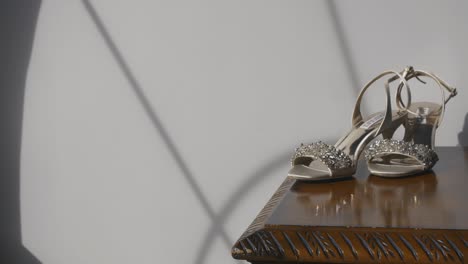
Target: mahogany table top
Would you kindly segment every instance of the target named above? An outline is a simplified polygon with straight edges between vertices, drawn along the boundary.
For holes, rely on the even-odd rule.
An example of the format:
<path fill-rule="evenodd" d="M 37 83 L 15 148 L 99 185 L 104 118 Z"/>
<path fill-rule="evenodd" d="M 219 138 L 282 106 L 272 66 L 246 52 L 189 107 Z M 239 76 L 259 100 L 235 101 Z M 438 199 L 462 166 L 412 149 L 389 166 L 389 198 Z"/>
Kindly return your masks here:
<path fill-rule="evenodd" d="M 244 259 L 252 262 L 355 263 L 430 263 L 453 262 L 464 263 L 468 255 L 468 203 L 466 199 L 468 192 L 468 149 L 452 147 L 437 148 L 440 160 L 431 172 L 406 178 L 383 178 L 370 175 L 365 166 L 365 162 L 361 162 L 355 177 L 346 180 L 318 183 L 298 181 L 290 178 L 286 179 L 254 221 L 236 243 L 232 250 L 232 255 L 238 259 Z"/>

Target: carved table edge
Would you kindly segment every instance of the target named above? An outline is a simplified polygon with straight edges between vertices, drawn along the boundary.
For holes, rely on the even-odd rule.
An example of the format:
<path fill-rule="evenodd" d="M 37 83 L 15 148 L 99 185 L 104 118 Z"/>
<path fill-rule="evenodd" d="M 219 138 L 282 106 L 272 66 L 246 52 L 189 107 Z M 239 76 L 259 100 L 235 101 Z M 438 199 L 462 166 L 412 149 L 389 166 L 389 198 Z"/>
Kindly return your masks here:
<path fill-rule="evenodd" d="M 242 259 L 254 262 L 281 262 L 324 263 L 451 263 L 465 263 L 465 255 L 468 255 L 468 230 L 417 229 L 405 228 L 393 229 L 389 228 L 317 227 L 291 226 L 274 226 L 261 228 L 246 236 L 241 237 L 232 248 L 232 256 L 236 259 Z"/>

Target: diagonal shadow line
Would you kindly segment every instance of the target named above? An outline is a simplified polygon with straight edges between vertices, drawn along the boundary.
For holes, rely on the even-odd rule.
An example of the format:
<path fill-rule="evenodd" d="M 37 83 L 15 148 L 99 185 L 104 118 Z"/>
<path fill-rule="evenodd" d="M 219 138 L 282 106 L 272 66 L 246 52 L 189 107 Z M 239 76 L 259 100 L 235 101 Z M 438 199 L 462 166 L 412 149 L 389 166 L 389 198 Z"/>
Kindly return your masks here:
<path fill-rule="evenodd" d="M 181 155 L 177 148 L 146 96 L 144 92 L 115 43 L 108 32 L 95 9 L 89 0 L 82 0 L 86 10 L 100 33 L 113 56 L 129 83 L 135 93 L 135 94 L 155 128 L 159 133 L 167 147 L 193 191 L 195 195 L 208 215 L 211 221 L 215 222 L 216 216 L 213 210 L 194 177 L 187 164 Z M 232 242 L 224 229 L 220 227 L 219 232 L 220 232 L 224 242 L 230 247 Z"/>
<path fill-rule="evenodd" d="M 247 180 L 243 182 L 229 198 L 221 207 L 222 208 L 215 218 L 214 224 L 210 230 L 208 231 L 201 244 L 202 246 L 199 250 L 194 263 L 197 264 L 203 264 L 209 249 L 216 235 L 216 233 L 234 211 L 240 200 L 240 198 L 248 193 L 256 186 L 271 175 L 276 170 L 282 166 L 284 166 L 292 155 L 292 151 L 291 152 L 283 153 L 275 157 L 270 161 L 256 170 L 247 177 Z M 321 139 L 325 142 L 336 142 L 336 139 Z"/>
<path fill-rule="evenodd" d="M 344 29 L 343 25 L 340 20 L 336 6 L 335 0 L 325 0 L 331 21 L 337 37 L 340 50 L 342 55 L 344 59 L 345 66 L 348 70 L 351 81 L 352 86 L 356 95 L 360 92 L 360 83 L 356 69 L 357 69 L 351 54 L 351 50 L 348 43 Z"/>
<path fill-rule="evenodd" d="M 271 175 L 271 172 L 283 164 L 282 162 L 290 156 L 290 154 L 284 154 L 279 156 L 269 163 L 253 173 L 251 177 L 239 187 L 237 191 L 230 197 L 219 214 L 215 214 L 194 178 L 192 174 L 163 125 L 153 108 L 146 97 L 143 90 L 134 76 L 114 42 L 107 31 L 99 16 L 92 5 L 89 0 L 82 0 L 86 9 L 105 41 L 107 45 L 122 71 L 134 90 L 136 95 L 155 127 L 161 135 L 169 150 L 182 171 L 186 179 L 190 184 L 195 194 L 213 222 L 212 229 L 207 233 L 195 263 L 199 264 L 203 263 L 206 253 L 209 248 L 209 242 L 213 240 L 214 236 L 219 232 L 229 247 L 232 245 L 231 240 L 226 233 L 222 225 L 236 206 L 240 197 L 249 192 L 254 186 L 258 184 L 268 176 Z"/>

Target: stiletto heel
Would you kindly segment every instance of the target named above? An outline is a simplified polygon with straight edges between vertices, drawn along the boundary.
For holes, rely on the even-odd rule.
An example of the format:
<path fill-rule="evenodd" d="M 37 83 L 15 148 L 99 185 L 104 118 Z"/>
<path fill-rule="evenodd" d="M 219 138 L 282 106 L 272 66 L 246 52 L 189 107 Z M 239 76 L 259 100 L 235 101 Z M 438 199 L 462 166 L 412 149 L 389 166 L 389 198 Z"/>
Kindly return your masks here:
<path fill-rule="evenodd" d="M 412 175 L 430 170 L 438 160 L 438 156 L 434 150 L 436 129 L 441 124 L 447 102 L 453 97 L 457 95 L 456 89 L 452 87 L 433 74 L 423 71 L 418 71 L 411 68 L 408 74 L 409 78 L 424 76 L 431 78 L 438 84 L 441 90 L 442 99 L 442 103 L 438 104 L 429 102 L 419 102 L 411 104 L 407 109 L 408 114 L 404 123 L 405 133 L 402 141 L 389 138 L 385 138 L 374 142 L 366 149 L 365 154 L 369 170 L 372 174 L 385 177 L 399 177 Z M 444 89 L 450 93 L 449 97 L 445 99 Z M 401 87 L 398 88 L 397 95 L 401 92 Z"/>
<path fill-rule="evenodd" d="M 294 155 L 291 160 L 292 166 L 288 174 L 291 177 L 302 180 L 317 181 L 338 178 L 349 177 L 355 173 L 358 160 L 361 153 L 368 143 L 369 143 L 381 134 L 389 135 L 394 132 L 399 125 L 403 124 L 406 114 L 406 109 L 404 104 L 397 104 L 399 111 L 392 111 L 391 104 L 389 83 L 399 79 L 399 88 L 405 87 L 409 95 L 410 91 L 407 85 L 406 79 L 409 72 L 407 68 L 402 73 L 391 71 L 387 71 L 380 74 L 365 85 L 358 96 L 353 113 L 352 120 L 352 129 L 333 146 L 320 142 L 305 145 L 303 144 L 296 150 Z M 384 85 L 386 97 L 386 106 L 385 111 L 376 113 L 364 120 L 361 113 L 360 107 L 362 98 L 367 89 L 378 80 L 389 75 L 393 75 L 393 77 L 387 80 Z M 406 105 L 410 105 L 410 95 L 408 101 Z"/>

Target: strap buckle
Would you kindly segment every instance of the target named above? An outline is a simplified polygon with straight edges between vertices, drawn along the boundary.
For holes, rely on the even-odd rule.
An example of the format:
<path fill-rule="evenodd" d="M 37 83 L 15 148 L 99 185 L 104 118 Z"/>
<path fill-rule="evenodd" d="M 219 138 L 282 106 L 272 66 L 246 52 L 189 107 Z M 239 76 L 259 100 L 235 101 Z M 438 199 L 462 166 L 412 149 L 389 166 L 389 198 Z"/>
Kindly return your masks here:
<path fill-rule="evenodd" d="M 447 98 L 444 103 L 447 104 L 447 103 L 451 98 L 456 96 L 458 93 L 456 88 L 454 87 L 447 87 L 447 89 L 448 89 L 450 93 L 448 97 Z"/>

